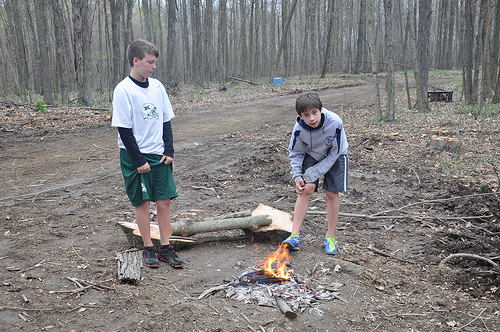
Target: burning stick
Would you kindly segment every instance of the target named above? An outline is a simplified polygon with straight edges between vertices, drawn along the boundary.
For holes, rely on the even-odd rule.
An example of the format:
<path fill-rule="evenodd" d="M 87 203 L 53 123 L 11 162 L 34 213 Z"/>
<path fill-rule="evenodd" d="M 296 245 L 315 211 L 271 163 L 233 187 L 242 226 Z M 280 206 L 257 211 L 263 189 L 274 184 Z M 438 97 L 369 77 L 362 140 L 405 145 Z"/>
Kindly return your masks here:
<path fill-rule="evenodd" d="M 291 318 L 296 318 L 297 316 L 298 315 L 294 312 L 292 310 L 288 305 L 282 298 L 277 295 L 276 294 L 275 299 L 280 310 L 284 313 L 286 317 Z"/>

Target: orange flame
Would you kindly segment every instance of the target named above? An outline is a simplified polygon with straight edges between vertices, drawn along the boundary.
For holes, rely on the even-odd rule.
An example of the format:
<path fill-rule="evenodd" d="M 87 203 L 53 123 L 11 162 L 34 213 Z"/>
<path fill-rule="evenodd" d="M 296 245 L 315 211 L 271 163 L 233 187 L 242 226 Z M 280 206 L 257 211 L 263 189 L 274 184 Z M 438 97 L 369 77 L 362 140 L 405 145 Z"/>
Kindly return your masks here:
<path fill-rule="evenodd" d="M 289 261 L 291 257 L 288 250 L 286 245 L 282 244 L 275 252 L 267 256 L 266 260 L 262 261 L 262 263 L 264 266 L 263 268 L 266 274 L 283 279 L 290 279 L 292 275 L 293 271 L 292 269 L 288 269 L 286 265 Z"/>

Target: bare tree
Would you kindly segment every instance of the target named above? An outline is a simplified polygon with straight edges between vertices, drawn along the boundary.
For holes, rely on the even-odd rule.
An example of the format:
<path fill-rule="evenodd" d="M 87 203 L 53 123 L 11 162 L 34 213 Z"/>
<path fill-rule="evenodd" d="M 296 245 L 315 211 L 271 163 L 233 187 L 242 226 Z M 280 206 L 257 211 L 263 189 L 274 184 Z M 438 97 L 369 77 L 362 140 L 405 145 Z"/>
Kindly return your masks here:
<path fill-rule="evenodd" d="M 375 94 L 375 102 L 374 106 L 375 110 L 375 116 L 377 120 L 382 120 L 382 114 L 380 96 L 379 78 L 378 71 L 379 73 L 378 64 L 378 52 L 376 39 L 375 28 L 375 22 L 374 15 L 375 17 L 374 3 L 377 0 L 369 0 L 367 8 L 368 18 L 367 17 L 368 33 L 370 50 L 371 62 L 371 67 L 374 84 Z"/>
<path fill-rule="evenodd" d="M 392 0 L 384 0 L 385 29 L 385 36 L 387 69 L 386 88 L 387 100 L 385 116 L 386 121 L 395 121 L 395 103 L 394 80 L 394 56 L 393 43 L 394 37 L 392 21 L 393 23 L 393 5 Z"/>
<path fill-rule="evenodd" d="M 500 60 L 499 56 L 500 34 L 500 0 L 496 0 L 495 3 L 496 9 L 494 31 L 494 35 L 492 39 L 492 65 L 491 63 L 492 80 L 494 81 L 496 80 L 495 86 L 495 90 L 492 102 L 496 104 L 500 103 Z"/>
<path fill-rule="evenodd" d="M 59 78 L 61 90 L 61 101 L 63 105 L 69 105 L 69 69 L 68 71 L 69 64 L 67 59 L 70 52 L 68 37 L 68 33 L 66 28 L 66 24 L 60 4 L 60 0 L 52 0 L 52 10 L 54 17 L 54 21 L 58 23 L 58 28 L 55 30 L 56 36 L 55 40 L 56 44 L 56 58 L 57 70 L 59 74 Z"/>
<path fill-rule="evenodd" d="M 192 47 L 193 51 L 192 56 L 192 75 L 195 83 L 201 86 L 204 84 L 203 78 L 201 70 L 203 61 L 202 58 L 203 54 L 202 49 L 202 38 L 201 17 L 200 0 L 191 0 L 191 10 L 193 31 L 192 40 Z"/>
<path fill-rule="evenodd" d="M 418 14 L 419 12 L 418 21 L 417 50 L 418 73 L 419 79 L 419 83 L 417 86 L 417 107 L 420 112 L 429 111 L 429 102 L 427 97 L 428 85 L 429 59 L 429 39 L 431 22 L 432 4 L 432 0 L 420 0 L 419 3 Z"/>
<path fill-rule="evenodd" d="M 175 55 L 174 57 L 176 47 L 175 43 L 176 37 L 176 9 L 175 0 L 168 0 L 167 3 L 168 10 L 167 11 L 167 51 L 164 56 L 166 59 L 166 67 L 165 69 L 167 73 L 167 85 L 171 88 L 177 86 L 177 81 L 175 73 Z"/>
<path fill-rule="evenodd" d="M 17 87 L 16 93 L 23 95 L 27 93 L 29 89 L 28 80 L 29 79 L 27 58 L 26 51 L 26 47 L 20 18 L 21 18 L 18 5 L 18 1 L 14 0 L 5 0 L 5 8 L 7 12 L 7 18 L 13 21 L 6 25 L 9 35 L 13 37 L 15 41 L 14 46 L 16 55 L 14 58 L 15 67 L 14 67 L 16 76 L 14 81 Z"/>
<path fill-rule="evenodd" d="M 360 6 L 359 17 L 358 30 L 357 45 L 356 60 L 354 69 L 354 73 L 357 73 L 361 71 L 365 71 L 365 67 L 364 63 L 366 56 L 366 0 L 360 0 Z"/>
<path fill-rule="evenodd" d="M 92 105 L 92 92 L 90 82 L 90 41 L 90 34 L 88 14 L 88 0 L 72 0 L 74 35 L 74 50 L 77 86 L 78 88 L 78 98 L 83 105 L 90 106 Z"/>
<path fill-rule="evenodd" d="M 330 53 L 331 46 L 332 42 L 332 33 L 334 21 L 334 15 L 333 17 L 335 2 L 335 0 L 329 0 L 328 3 L 328 26 L 326 38 L 326 46 L 323 59 L 323 63 L 320 77 L 323 78 L 326 76 L 327 65 Z"/>

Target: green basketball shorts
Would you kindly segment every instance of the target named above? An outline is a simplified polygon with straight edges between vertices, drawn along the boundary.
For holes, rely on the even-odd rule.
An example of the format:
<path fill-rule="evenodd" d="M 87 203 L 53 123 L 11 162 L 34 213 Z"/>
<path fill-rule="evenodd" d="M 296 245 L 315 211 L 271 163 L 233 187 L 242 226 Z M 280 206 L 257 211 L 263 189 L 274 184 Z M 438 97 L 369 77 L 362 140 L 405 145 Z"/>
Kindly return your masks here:
<path fill-rule="evenodd" d="M 172 171 L 172 164 L 166 165 L 159 162 L 162 156 L 150 154 L 143 154 L 144 157 L 151 167 L 151 171 L 147 173 L 139 174 L 135 165 L 127 150 L 120 148 L 120 162 L 125 185 L 125 189 L 132 206 L 137 206 L 146 201 L 154 201 L 166 199 L 172 199 L 178 197 L 178 195 L 174 181 Z"/>

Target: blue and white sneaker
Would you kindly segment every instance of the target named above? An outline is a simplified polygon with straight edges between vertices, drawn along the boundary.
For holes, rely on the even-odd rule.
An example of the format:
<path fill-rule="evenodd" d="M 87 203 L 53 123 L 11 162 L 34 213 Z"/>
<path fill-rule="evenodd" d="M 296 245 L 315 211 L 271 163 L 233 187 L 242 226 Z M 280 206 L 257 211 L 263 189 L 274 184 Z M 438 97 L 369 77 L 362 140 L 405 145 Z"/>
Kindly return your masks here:
<path fill-rule="evenodd" d="M 300 240 L 299 237 L 292 233 L 289 237 L 282 242 L 282 244 L 288 245 L 287 246 L 288 249 L 293 251 L 295 250 L 299 250 L 299 244 Z"/>
<path fill-rule="evenodd" d="M 335 254 L 337 251 L 337 241 L 331 236 L 328 237 L 324 239 L 325 245 L 325 253 L 328 254 Z"/>

